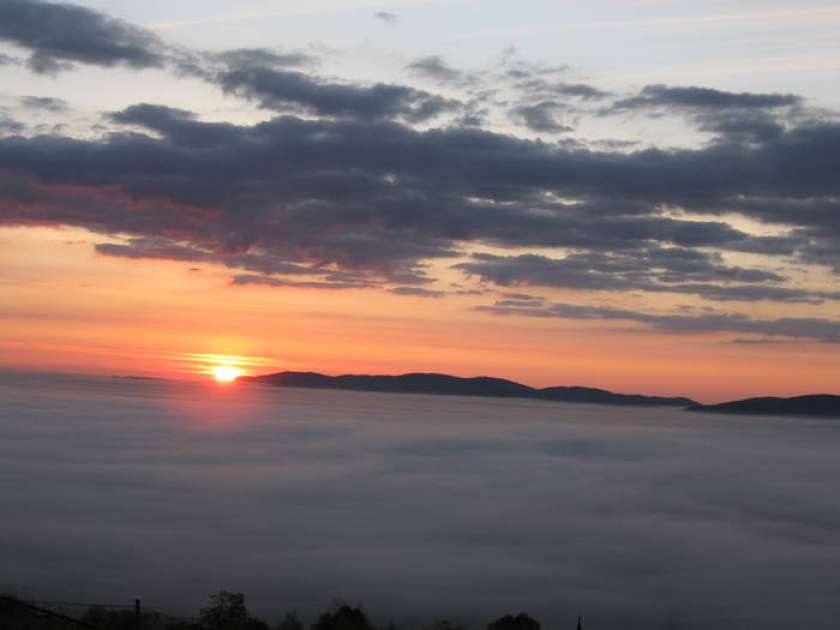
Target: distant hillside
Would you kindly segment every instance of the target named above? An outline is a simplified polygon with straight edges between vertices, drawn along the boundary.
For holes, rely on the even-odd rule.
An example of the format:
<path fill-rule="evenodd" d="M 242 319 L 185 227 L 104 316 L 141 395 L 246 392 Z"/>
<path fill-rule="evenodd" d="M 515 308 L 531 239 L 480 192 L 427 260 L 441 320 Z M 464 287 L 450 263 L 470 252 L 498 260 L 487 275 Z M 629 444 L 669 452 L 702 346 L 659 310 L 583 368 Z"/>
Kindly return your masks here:
<path fill-rule="evenodd" d="M 824 395 L 808 395 L 789 398 L 769 397 L 754 398 L 711 405 L 694 405 L 688 408 L 691 411 L 732 414 L 753 415 L 806 416 L 811 417 L 833 417 L 840 418 L 840 396 L 823 394 Z"/>
<path fill-rule="evenodd" d="M 537 390 L 537 397 L 542 399 L 569 402 L 607 404 L 638 406 L 675 406 L 686 407 L 698 404 L 689 398 L 679 397 L 662 397 L 633 394 L 621 394 L 595 388 L 577 387 L 566 387 L 556 386 Z"/>
<path fill-rule="evenodd" d="M 619 394 L 600 389 L 580 387 L 552 387 L 541 389 L 534 388 L 505 379 L 486 377 L 465 378 L 442 374 L 426 373 L 413 373 L 401 375 L 353 375 L 329 376 L 312 372 L 282 372 L 260 376 L 243 378 L 248 381 L 269 384 L 274 386 L 397 393 L 403 393 L 537 399 L 550 401 L 634 406 L 671 406 L 684 407 L 698 404 L 689 399 Z"/>

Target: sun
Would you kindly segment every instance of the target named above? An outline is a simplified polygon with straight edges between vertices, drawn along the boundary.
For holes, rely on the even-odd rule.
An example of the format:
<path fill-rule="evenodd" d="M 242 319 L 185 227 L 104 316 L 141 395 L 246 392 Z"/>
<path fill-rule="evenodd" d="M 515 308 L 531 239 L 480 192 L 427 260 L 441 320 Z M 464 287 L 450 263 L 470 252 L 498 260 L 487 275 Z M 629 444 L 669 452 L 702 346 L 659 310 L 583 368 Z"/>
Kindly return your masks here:
<path fill-rule="evenodd" d="M 238 377 L 242 375 L 242 371 L 239 368 L 231 366 L 217 366 L 212 369 L 212 373 L 215 380 L 220 383 L 229 383 L 235 381 Z"/>

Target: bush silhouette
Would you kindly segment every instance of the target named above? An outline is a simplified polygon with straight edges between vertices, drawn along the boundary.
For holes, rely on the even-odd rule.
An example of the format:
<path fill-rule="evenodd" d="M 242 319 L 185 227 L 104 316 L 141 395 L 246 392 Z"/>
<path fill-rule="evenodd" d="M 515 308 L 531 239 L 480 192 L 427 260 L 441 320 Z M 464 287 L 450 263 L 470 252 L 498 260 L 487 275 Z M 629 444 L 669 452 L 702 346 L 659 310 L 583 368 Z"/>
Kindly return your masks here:
<path fill-rule="evenodd" d="M 487 626 L 487 630 L 540 630 L 540 623 L 525 613 L 521 613 L 515 616 L 506 615 L 494 621 Z"/>
<path fill-rule="evenodd" d="M 423 630 L 466 630 L 465 626 L 461 622 L 453 620 L 438 620 L 429 625 L 425 626 Z"/>
<path fill-rule="evenodd" d="M 82 621 L 101 628 L 108 628 L 108 630 L 136 630 L 137 626 L 135 615 L 133 611 L 121 611 L 107 610 L 100 607 L 93 607 L 88 609 L 82 617 Z"/>
<path fill-rule="evenodd" d="M 297 611 L 293 609 L 293 610 L 286 612 L 283 619 L 277 625 L 277 630 L 305 630 L 303 624 L 299 618 Z"/>
<path fill-rule="evenodd" d="M 341 602 L 337 602 L 332 608 L 322 614 L 313 626 L 311 630 L 374 630 L 367 617 L 360 607 L 353 607 Z"/>
<path fill-rule="evenodd" d="M 215 594 L 210 596 L 210 605 L 201 609 L 199 625 L 206 630 L 269 630 L 268 624 L 256 618 L 250 616 L 245 605 L 245 596 L 241 593 L 230 592 L 222 590 Z"/>

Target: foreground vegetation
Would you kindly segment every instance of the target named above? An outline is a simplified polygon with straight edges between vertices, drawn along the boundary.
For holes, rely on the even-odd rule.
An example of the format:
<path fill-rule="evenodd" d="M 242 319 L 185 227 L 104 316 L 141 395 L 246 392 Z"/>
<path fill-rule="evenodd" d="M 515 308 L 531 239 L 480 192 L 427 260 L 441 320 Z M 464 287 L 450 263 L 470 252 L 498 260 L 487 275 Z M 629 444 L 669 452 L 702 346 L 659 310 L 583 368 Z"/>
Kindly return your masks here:
<path fill-rule="evenodd" d="M 392 622 L 382 629 L 372 624 L 363 608 L 338 601 L 325 611 L 307 628 L 295 610 L 289 611 L 278 621 L 273 623 L 254 616 L 247 609 L 244 594 L 221 591 L 210 597 L 208 605 L 200 610 L 198 616 L 192 619 L 182 619 L 152 610 L 99 607 L 89 608 L 79 617 L 34 605 L 13 597 L 0 597 L 0 626 L 5 630 L 76 630 L 82 628 L 93 630 L 398 630 Z M 540 623 L 525 613 L 506 615 L 489 623 L 486 630 L 541 630 Z M 443 619 L 424 626 L 423 630 L 467 630 L 460 621 Z M 581 623 L 578 619 L 577 629 L 581 630 Z"/>

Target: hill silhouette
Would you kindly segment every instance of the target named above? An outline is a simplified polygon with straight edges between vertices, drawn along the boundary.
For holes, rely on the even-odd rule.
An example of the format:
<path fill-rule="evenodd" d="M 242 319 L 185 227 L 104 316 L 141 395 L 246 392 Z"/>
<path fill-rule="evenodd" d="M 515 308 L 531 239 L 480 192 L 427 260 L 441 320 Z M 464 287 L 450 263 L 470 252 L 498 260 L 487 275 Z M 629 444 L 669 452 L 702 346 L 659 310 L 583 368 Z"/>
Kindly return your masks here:
<path fill-rule="evenodd" d="M 703 405 L 697 404 L 690 406 L 687 410 L 702 412 L 747 415 L 771 415 L 817 417 L 831 417 L 840 418 L 840 396 L 824 394 L 793 397 L 789 398 L 775 397 L 760 397 L 728 402 L 712 405 Z"/>
<path fill-rule="evenodd" d="M 467 378 L 435 373 L 411 373 L 400 375 L 350 375 L 330 376 L 313 372 L 301 372 L 286 371 L 252 377 L 243 377 L 242 380 L 267 384 L 275 386 L 377 392 L 468 396 L 506 398 L 523 398 L 562 402 L 636 406 L 669 406 L 684 407 L 697 405 L 696 401 L 681 397 L 674 398 L 631 394 L 620 394 L 601 389 L 581 387 L 550 387 L 539 389 L 505 379 L 484 376 Z"/>

